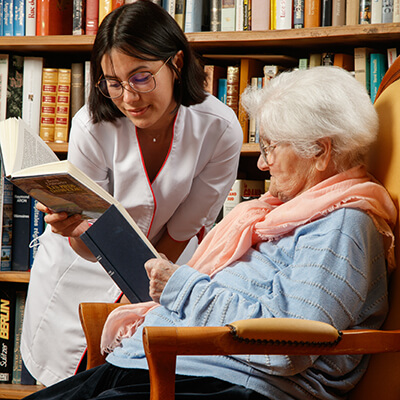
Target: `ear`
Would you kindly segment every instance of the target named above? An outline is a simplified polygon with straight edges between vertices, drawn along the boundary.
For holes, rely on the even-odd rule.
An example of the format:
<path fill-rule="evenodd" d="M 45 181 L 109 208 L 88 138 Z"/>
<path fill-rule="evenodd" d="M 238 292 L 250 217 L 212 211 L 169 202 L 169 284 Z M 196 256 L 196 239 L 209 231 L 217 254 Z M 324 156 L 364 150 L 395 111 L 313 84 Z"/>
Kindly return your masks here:
<path fill-rule="evenodd" d="M 173 59 L 172 58 L 172 62 L 179 71 L 181 71 L 183 67 L 184 61 L 184 54 L 182 50 L 179 50 L 175 55 Z"/>
<path fill-rule="evenodd" d="M 314 156 L 315 158 L 315 166 L 317 170 L 322 172 L 326 170 L 330 164 L 332 152 L 332 141 L 331 139 L 326 137 L 319 140 L 318 140 L 317 144 L 319 145 L 320 149 L 319 153 L 318 153 Z"/>

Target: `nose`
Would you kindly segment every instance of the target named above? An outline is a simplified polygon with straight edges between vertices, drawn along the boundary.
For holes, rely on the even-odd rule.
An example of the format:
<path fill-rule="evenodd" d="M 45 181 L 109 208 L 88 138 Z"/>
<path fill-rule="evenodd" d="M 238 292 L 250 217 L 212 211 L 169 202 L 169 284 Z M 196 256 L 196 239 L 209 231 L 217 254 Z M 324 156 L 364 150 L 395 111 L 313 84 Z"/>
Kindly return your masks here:
<path fill-rule="evenodd" d="M 259 170 L 263 171 L 267 171 L 269 170 L 269 166 L 265 161 L 262 155 L 260 155 L 257 162 L 257 166 Z"/>
<path fill-rule="evenodd" d="M 123 91 L 123 101 L 126 102 L 132 101 L 132 99 L 136 99 L 135 100 L 139 98 L 139 93 L 135 91 L 131 88 L 127 82 L 123 82 L 121 83 L 122 85 L 124 90 Z"/>

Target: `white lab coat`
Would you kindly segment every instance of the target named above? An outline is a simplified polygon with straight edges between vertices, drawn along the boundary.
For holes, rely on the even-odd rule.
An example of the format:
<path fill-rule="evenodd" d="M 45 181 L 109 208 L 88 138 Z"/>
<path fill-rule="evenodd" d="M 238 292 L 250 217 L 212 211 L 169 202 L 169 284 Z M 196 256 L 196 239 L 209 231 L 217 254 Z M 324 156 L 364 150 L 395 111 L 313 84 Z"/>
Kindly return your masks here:
<path fill-rule="evenodd" d="M 173 239 L 180 241 L 192 238 L 191 245 L 180 258 L 179 263 L 187 262 L 195 248 L 196 234 L 211 227 L 236 177 L 243 135 L 240 125 L 233 111 L 210 94 L 202 104 L 189 107 L 181 106 L 176 117 L 170 150 L 162 167 L 154 181 L 150 183 L 143 163 L 134 125 L 125 117 L 114 123 L 92 124 L 86 106 L 74 116 L 71 129 L 68 159 L 108 191 L 121 202 L 152 242 L 156 242 L 166 228 Z M 48 228 L 40 239 L 40 245 L 31 274 L 21 341 L 21 351 L 24 362 L 31 374 L 43 384 L 50 385 L 74 374 L 86 347 L 78 315 L 79 302 L 116 302 L 121 292 L 100 265 L 81 259 L 69 246 L 67 239 L 54 234 Z"/>

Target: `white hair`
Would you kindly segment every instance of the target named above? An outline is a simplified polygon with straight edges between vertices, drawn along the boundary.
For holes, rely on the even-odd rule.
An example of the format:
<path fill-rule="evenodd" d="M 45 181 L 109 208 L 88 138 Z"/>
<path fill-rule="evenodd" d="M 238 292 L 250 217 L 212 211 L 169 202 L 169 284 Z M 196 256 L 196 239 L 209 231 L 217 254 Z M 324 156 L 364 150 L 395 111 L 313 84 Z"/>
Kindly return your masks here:
<path fill-rule="evenodd" d="M 264 88 L 260 89 L 248 87 L 241 96 L 241 103 L 250 117 L 255 117 L 259 123 L 261 137 L 268 141 L 290 143 L 299 155 L 308 158 L 319 152 L 318 140 L 325 137 L 332 138 L 332 158 L 338 170 L 344 170 L 365 162 L 365 158 L 372 143 L 376 140 L 378 129 L 378 117 L 370 98 L 364 86 L 360 83 L 348 72 L 342 68 L 330 66 L 323 66 L 302 70 L 296 70 L 289 72 L 284 72 L 267 82 Z"/>

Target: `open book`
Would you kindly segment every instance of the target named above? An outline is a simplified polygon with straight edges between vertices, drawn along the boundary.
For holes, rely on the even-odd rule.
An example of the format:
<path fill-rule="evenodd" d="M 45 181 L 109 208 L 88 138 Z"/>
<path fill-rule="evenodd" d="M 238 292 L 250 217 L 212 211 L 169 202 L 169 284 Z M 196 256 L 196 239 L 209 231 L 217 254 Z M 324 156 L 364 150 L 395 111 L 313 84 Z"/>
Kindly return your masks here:
<path fill-rule="evenodd" d="M 95 247 L 90 243 L 86 244 L 121 289 L 132 302 L 149 300 L 147 275 L 143 265 L 149 258 L 161 257 L 124 207 L 97 183 L 68 161 L 60 161 L 50 147 L 20 119 L 11 118 L 0 122 L 0 142 L 1 160 L 3 164 L 6 177 L 25 192 L 55 212 L 66 212 L 72 215 L 78 213 L 89 219 L 98 219 L 87 232 L 88 237 L 93 236 L 91 242 L 96 242 L 98 237 L 103 238 Z M 130 284 L 139 289 L 131 290 L 119 277 L 118 269 L 122 268 L 130 278 Z M 135 257 L 126 258 L 120 249 L 130 249 Z M 103 245 L 108 253 L 112 249 L 113 255 L 100 256 Z M 119 234 L 118 239 L 113 243 L 113 234 Z M 104 213 L 112 207 L 114 213 Z M 113 268 L 109 267 L 112 260 Z M 133 294 L 138 290 L 140 294 Z M 107 245 L 114 243 L 111 247 Z"/>

